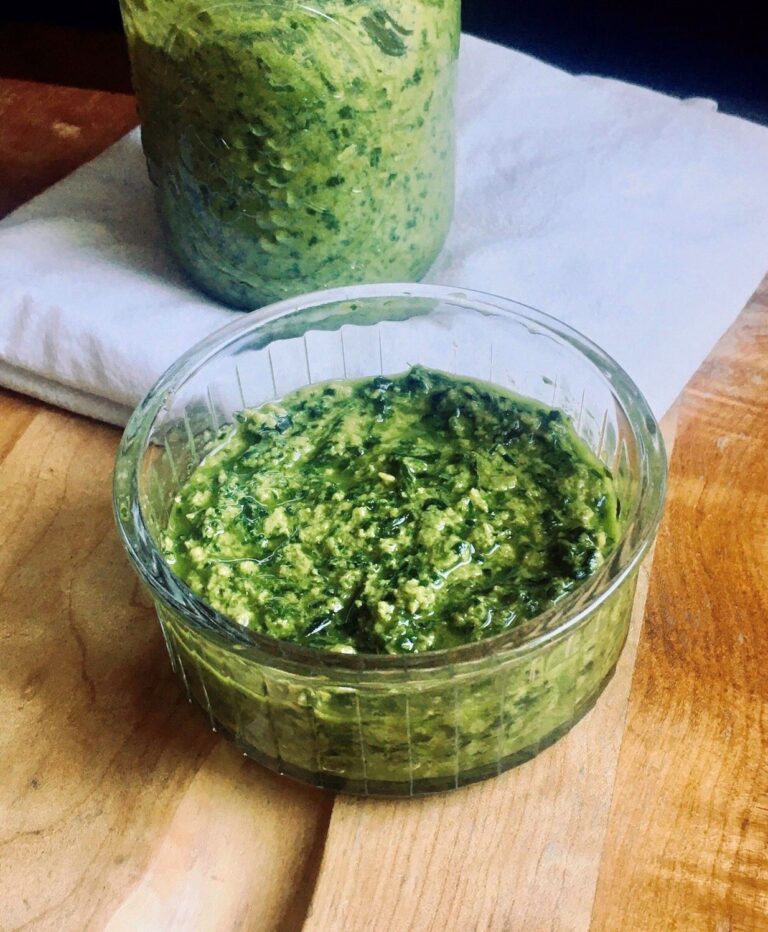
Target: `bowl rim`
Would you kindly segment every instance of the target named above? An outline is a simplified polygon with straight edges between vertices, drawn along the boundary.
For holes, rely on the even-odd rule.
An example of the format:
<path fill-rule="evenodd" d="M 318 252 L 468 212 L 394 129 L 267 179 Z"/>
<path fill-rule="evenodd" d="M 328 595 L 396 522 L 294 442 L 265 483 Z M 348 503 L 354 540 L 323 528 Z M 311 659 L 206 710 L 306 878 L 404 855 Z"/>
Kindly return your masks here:
<path fill-rule="evenodd" d="M 652 545 L 663 512 L 667 480 L 667 457 L 659 426 L 643 394 L 625 370 L 603 349 L 570 325 L 531 306 L 509 298 L 455 286 L 407 283 L 383 283 L 339 287 L 302 294 L 238 316 L 188 349 L 169 366 L 135 408 L 128 421 L 118 449 L 113 478 L 113 508 L 119 535 L 134 567 L 155 597 L 205 634 L 221 637 L 238 651 L 257 649 L 261 659 L 319 669 L 376 671 L 454 667 L 495 654 L 524 654 L 562 637 L 586 623 L 596 610 L 620 588 Z M 142 513 L 138 493 L 138 471 L 152 426 L 162 409 L 184 383 L 231 344 L 273 322 L 331 304 L 376 298 L 437 300 L 489 315 L 511 317 L 534 333 L 550 334 L 579 352 L 602 375 L 628 421 L 638 446 L 644 487 L 650 499 L 643 508 L 639 538 L 627 555 L 623 555 L 627 538 L 635 526 L 639 504 L 636 500 L 621 538 L 598 571 L 548 609 L 514 627 L 493 636 L 446 649 L 405 654 L 343 653 L 285 641 L 244 628 L 203 601 L 174 573 L 154 541 Z"/>

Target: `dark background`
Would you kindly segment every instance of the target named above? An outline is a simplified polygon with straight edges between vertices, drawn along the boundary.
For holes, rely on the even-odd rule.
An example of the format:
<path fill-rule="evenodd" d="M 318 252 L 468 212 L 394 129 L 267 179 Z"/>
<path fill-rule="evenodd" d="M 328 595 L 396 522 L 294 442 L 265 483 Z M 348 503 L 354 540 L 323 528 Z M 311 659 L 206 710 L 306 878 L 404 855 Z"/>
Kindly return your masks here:
<path fill-rule="evenodd" d="M 768 34 L 761 0 L 737 1 L 715 5 L 687 2 L 608 2 L 604 0 L 464 0 L 463 22 L 466 31 L 516 47 L 571 71 L 595 73 L 620 78 L 681 96 L 704 96 L 717 98 L 721 109 L 768 123 Z M 6 75 L 108 87 L 111 62 L 113 89 L 125 89 L 126 66 L 119 36 L 120 22 L 117 0 L 70 0 L 56 3 L 45 0 L 4 0 L 0 13 L 0 67 Z M 77 28 L 77 32 L 70 29 L 46 30 L 42 24 Z M 87 52 L 92 62 L 83 61 Z"/>

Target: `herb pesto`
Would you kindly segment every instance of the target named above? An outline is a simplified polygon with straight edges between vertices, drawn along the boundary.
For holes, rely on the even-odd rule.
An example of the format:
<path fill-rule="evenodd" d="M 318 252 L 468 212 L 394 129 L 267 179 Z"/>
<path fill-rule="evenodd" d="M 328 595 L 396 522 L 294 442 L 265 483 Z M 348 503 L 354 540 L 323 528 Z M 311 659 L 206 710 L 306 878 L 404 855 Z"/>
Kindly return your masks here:
<path fill-rule="evenodd" d="M 398 654 L 442 649 L 492 636 L 545 610 L 595 571 L 616 542 L 618 502 L 610 473 L 578 438 L 564 414 L 482 383 L 416 367 L 404 375 L 312 385 L 260 408 L 241 412 L 178 492 L 161 545 L 169 563 L 201 598 L 245 627 L 282 639 L 337 651 Z"/>
<path fill-rule="evenodd" d="M 230 305 L 247 308 L 337 283 L 416 280 L 424 274 L 442 245 L 452 214 L 454 165 L 453 93 L 459 38 L 459 0 L 322 0 L 308 5 L 290 0 L 215 2 L 208 0 L 121 0 L 142 124 L 142 139 L 162 221 L 177 257 L 198 285 Z"/>

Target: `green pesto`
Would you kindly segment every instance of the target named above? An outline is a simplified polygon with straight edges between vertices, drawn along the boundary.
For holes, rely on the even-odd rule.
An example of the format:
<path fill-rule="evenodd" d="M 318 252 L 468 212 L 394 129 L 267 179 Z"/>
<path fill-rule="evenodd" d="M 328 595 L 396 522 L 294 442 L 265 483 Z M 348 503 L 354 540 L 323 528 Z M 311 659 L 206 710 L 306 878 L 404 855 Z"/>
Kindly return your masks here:
<path fill-rule="evenodd" d="M 161 546 L 174 571 L 203 599 L 247 628 L 296 643 L 345 652 L 408 653 L 447 648 L 492 636 L 550 607 L 596 570 L 616 541 L 618 504 L 610 472 L 586 448 L 563 413 L 481 383 L 417 367 L 402 375 L 310 386 L 258 409 L 241 412 L 178 492 Z"/>
<path fill-rule="evenodd" d="M 216 2 L 209 0 L 121 0 L 142 122 L 142 139 L 162 221 L 174 252 L 195 282 L 216 297 L 235 306 L 249 308 L 320 287 L 366 281 L 416 280 L 424 274 L 442 245 L 452 214 L 454 174 L 453 96 L 459 37 L 459 0 L 392 0 L 386 3 L 334 0 L 305 4 L 289 0 Z"/>

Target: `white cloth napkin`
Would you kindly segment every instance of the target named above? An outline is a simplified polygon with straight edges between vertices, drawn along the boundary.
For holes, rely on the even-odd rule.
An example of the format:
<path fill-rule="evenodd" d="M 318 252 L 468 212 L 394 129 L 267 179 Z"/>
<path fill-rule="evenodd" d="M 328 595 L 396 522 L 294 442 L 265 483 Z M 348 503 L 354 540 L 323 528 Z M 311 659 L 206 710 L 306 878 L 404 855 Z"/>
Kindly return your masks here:
<path fill-rule="evenodd" d="M 712 102 L 679 100 L 618 81 L 571 75 L 525 55 L 469 37 L 463 37 L 458 98 L 458 190 L 454 224 L 445 247 L 427 280 L 500 294 L 537 307 L 563 319 L 598 342 L 626 368 L 646 394 L 656 414 L 662 414 L 745 303 L 768 268 L 768 128 L 715 112 Z M 0 383 L 96 418 L 119 423 L 167 365 L 192 344 L 230 319 L 233 313 L 188 286 L 165 251 L 155 217 L 137 132 L 133 132 L 103 154 L 0 222 Z"/>

